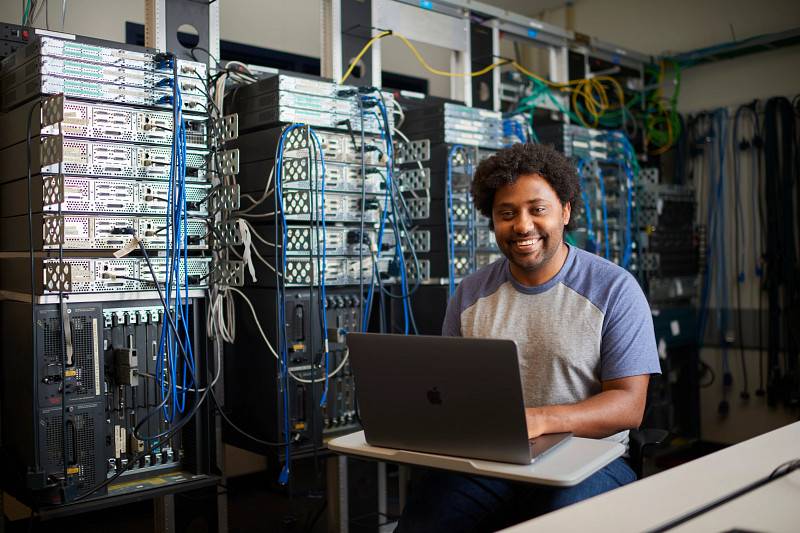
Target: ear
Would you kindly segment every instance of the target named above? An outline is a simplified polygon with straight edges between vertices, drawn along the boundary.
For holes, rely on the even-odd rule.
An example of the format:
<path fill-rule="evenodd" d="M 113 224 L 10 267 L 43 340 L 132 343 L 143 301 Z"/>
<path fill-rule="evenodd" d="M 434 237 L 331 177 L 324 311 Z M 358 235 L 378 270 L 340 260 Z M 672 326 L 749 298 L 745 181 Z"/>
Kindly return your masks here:
<path fill-rule="evenodd" d="M 566 202 L 563 206 L 562 213 L 562 217 L 563 225 L 565 226 L 569 223 L 571 215 L 571 204 L 570 202 Z"/>

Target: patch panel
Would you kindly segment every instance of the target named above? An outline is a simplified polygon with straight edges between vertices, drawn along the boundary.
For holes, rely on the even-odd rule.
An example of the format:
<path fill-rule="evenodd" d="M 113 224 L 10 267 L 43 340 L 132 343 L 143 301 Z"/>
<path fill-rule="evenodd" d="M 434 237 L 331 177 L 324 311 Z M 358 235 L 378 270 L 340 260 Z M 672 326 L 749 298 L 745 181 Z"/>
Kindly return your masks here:
<path fill-rule="evenodd" d="M 25 102 L 34 94 L 63 94 L 67 97 L 89 99 L 98 101 L 167 108 L 172 108 L 172 92 L 168 90 L 158 89 L 150 87 L 136 87 L 70 79 L 49 75 L 39 75 L 25 83 L 6 90 L 2 95 L 0 102 L 3 110 L 7 110 Z M 183 98 L 183 112 L 205 112 L 206 97 L 201 94 L 186 94 Z"/>
<path fill-rule="evenodd" d="M 154 290 L 151 273 L 144 258 L 124 258 L 120 259 L 102 258 L 75 258 L 69 257 L 62 259 L 63 263 L 69 265 L 70 274 L 66 280 L 70 283 L 64 293 L 94 293 Z M 187 270 L 190 288 L 206 288 L 210 258 L 188 258 L 186 268 L 181 264 L 180 273 L 182 277 Z M 58 268 L 58 259 L 45 259 L 41 261 L 45 276 L 42 294 L 51 294 L 59 292 L 48 276 L 49 268 Z M 151 261 L 159 283 L 164 283 L 166 267 L 165 259 L 154 257 Z M 23 270 L 27 269 L 28 259 L 23 259 L 25 266 L 19 265 Z M 23 284 L 18 284 L 16 290 L 20 290 Z"/>

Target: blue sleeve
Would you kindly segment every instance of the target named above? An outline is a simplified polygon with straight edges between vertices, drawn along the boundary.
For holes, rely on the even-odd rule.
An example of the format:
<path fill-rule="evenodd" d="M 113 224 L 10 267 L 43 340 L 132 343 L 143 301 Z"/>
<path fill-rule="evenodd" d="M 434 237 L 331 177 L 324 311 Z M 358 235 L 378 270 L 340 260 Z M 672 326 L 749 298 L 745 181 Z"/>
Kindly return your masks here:
<path fill-rule="evenodd" d="M 601 381 L 646 374 L 660 373 L 660 365 L 657 350 L 652 317 L 649 305 L 639 285 L 631 275 L 627 274 L 623 277 L 613 298 L 609 303 L 604 321 L 601 344 Z"/>
<path fill-rule="evenodd" d="M 461 326 L 461 312 L 462 288 L 463 284 L 460 284 L 457 288 L 455 294 L 449 300 L 442 328 L 442 336 L 453 337 L 462 337 Z"/>

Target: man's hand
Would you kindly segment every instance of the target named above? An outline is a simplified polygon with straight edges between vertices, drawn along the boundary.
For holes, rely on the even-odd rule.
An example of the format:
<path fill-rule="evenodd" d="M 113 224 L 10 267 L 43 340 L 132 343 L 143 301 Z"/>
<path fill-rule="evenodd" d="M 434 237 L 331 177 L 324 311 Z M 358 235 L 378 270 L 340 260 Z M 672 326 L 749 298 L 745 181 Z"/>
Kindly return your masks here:
<path fill-rule="evenodd" d="M 548 433 L 546 421 L 546 416 L 544 412 L 544 408 L 526 408 L 526 421 L 528 432 L 528 438 L 533 439 L 543 434 Z"/>
<path fill-rule="evenodd" d="M 649 375 L 639 375 L 602 382 L 603 391 L 583 401 L 573 404 L 526 408 L 526 420 L 529 438 L 535 438 L 546 433 L 571 432 L 580 437 L 603 438 L 623 430 L 637 428 L 641 423 L 644 411 Z"/>

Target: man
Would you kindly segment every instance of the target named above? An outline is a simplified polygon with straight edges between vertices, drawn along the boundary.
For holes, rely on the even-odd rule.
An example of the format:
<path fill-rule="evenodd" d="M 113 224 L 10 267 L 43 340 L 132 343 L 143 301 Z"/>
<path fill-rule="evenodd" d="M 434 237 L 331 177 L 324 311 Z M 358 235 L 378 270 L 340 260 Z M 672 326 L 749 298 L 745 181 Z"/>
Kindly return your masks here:
<path fill-rule="evenodd" d="M 442 335 L 514 339 L 518 346 L 529 436 L 570 431 L 579 437 L 606 438 L 627 444 L 628 429 L 638 427 L 643 417 L 649 374 L 660 372 L 651 314 L 643 292 L 630 273 L 608 261 L 564 243 L 564 231 L 571 228 L 574 213 L 580 208 L 580 186 L 576 170 L 567 158 L 547 145 L 518 144 L 481 162 L 475 173 L 471 189 L 477 209 L 490 220 L 499 247 L 505 257 L 463 279 L 447 308 Z M 428 472 L 413 488 L 397 531 L 480 531 L 497 529 L 559 508 L 634 481 L 636 476 L 622 457 L 573 488 L 555 489 L 443 472 Z"/>

